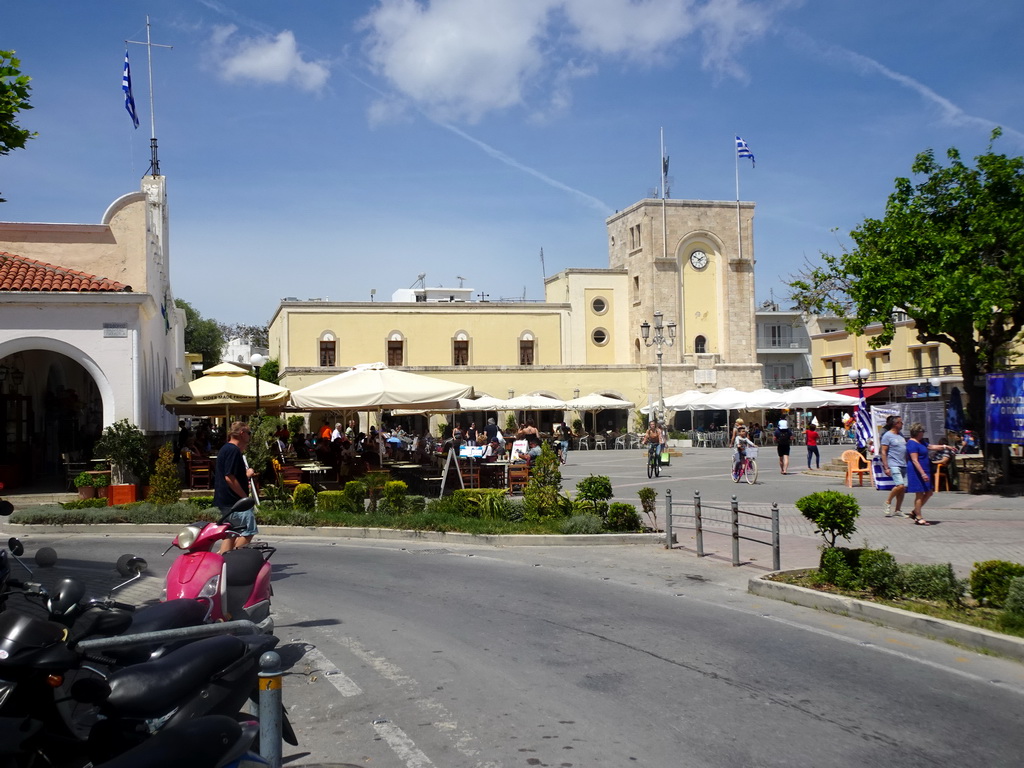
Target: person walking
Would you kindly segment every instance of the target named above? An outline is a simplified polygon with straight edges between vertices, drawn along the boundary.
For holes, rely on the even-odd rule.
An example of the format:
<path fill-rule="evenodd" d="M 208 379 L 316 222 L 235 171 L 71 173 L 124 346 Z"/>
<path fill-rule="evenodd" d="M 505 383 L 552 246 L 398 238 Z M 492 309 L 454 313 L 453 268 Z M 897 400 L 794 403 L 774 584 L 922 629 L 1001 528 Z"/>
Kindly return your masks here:
<path fill-rule="evenodd" d="M 255 475 L 255 471 L 247 466 L 244 455 L 252 435 L 250 427 L 242 422 L 233 422 L 229 431 L 228 440 L 218 452 L 214 470 L 214 495 L 213 504 L 224 514 L 228 513 L 236 502 L 248 495 L 250 482 Z M 246 546 L 258 531 L 253 511 L 232 512 L 229 521 L 232 529 L 238 531 L 238 536 L 223 540 L 220 549 L 221 553 Z"/>
<path fill-rule="evenodd" d="M 902 512 L 902 505 L 907 488 L 906 474 L 907 470 L 907 442 L 901 433 L 903 419 L 899 416 L 891 416 L 886 419 L 886 431 L 883 435 L 880 442 L 881 461 L 884 473 L 892 478 L 894 485 L 887 498 L 884 513 L 886 517 L 900 516 Z"/>
<path fill-rule="evenodd" d="M 807 466 L 810 471 L 811 467 L 812 456 L 815 460 L 815 469 L 820 468 L 820 455 L 818 447 L 818 433 L 815 426 L 812 421 L 808 426 L 805 432 L 807 455 Z"/>
<path fill-rule="evenodd" d="M 922 439 L 924 435 L 924 426 L 920 423 L 913 423 L 910 428 L 910 438 L 906 445 L 906 455 L 909 460 L 906 468 L 907 472 L 907 490 L 915 495 L 913 510 L 911 517 L 915 524 L 925 526 L 932 524 L 923 518 L 922 511 L 924 504 L 930 499 L 934 492 L 930 476 L 929 457 L 929 451 L 933 446 L 928 445 L 926 440 Z"/>
<path fill-rule="evenodd" d="M 778 422 L 778 427 L 775 433 L 777 452 L 779 459 L 781 475 L 788 475 L 788 469 L 792 438 L 792 432 L 790 431 L 787 418 L 781 418 Z"/>

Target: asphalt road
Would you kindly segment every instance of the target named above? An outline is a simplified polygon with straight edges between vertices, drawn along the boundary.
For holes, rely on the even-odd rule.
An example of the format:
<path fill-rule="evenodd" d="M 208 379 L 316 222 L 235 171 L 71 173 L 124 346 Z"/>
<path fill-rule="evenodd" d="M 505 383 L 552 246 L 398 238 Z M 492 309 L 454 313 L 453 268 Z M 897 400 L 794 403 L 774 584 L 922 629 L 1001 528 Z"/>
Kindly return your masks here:
<path fill-rule="evenodd" d="M 276 540 L 274 608 L 286 663 L 285 699 L 303 744 L 285 751 L 290 766 L 328 763 L 405 768 L 492 766 L 865 766 L 1018 766 L 1023 749 L 1024 666 L 870 625 L 750 596 L 718 565 L 712 566 L 659 547 L 507 548 L 392 542 L 284 538 Z M 70 536 L 57 533 L 27 537 L 28 549 L 51 543 L 63 557 L 51 577 L 64 567 L 88 574 L 93 584 L 113 579 L 110 564 L 129 547 L 149 559 L 154 575 L 125 592 L 136 601 L 156 595 L 167 563 L 158 558 L 167 538 Z"/>

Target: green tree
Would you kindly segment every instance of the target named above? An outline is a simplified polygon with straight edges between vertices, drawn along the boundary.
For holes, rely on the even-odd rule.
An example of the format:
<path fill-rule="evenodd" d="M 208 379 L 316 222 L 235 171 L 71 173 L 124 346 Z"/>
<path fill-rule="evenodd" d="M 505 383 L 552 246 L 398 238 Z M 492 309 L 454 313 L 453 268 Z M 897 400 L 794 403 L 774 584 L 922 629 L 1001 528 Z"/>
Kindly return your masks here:
<path fill-rule="evenodd" d="M 33 108 L 29 102 L 30 78 L 20 72 L 20 60 L 14 56 L 14 50 L 0 50 L 0 156 L 8 154 L 11 150 L 23 148 L 29 139 L 38 135 L 23 128 L 15 121 L 19 113 Z M 0 196 L 0 202 L 6 201 Z"/>
<path fill-rule="evenodd" d="M 224 336 L 218 324 L 212 319 L 206 319 L 187 302 L 181 299 L 175 299 L 175 305 L 186 313 L 186 325 L 184 333 L 184 344 L 187 352 L 202 353 L 204 368 L 210 367 L 219 363 L 224 345 Z"/>
<path fill-rule="evenodd" d="M 271 383 L 277 384 L 279 376 L 279 360 L 275 359 L 269 359 L 264 365 L 260 367 L 259 375 L 260 381 L 267 381 Z"/>
<path fill-rule="evenodd" d="M 218 325 L 225 339 L 240 338 L 246 341 L 251 345 L 256 347 L 265 348 L 269 347 L 269 328 L 265 325 L 261 326 L 244 324 L 231 324 L 219 323 Z"/>
<path fill-rule="evenodd" d="M 975 168 L 964 164 L 955 148 L 948 149 L 949 166 L 940 165 L 931 149 L 916 156 L 911 172 L 923 178 L 916 183 L 907 178 L 897 178 L 882 219 L 867 219 L 850 234 L 857 248 L 840 255 L 822 254 L 823 265 L 812 266 L 789 283 L 799 308 L 812 312 L 828 312 L 847 317 L 847 331 L 859 334 L 875 323 L 882 329 L 870 342 L 876 348 L 889 344 L 894 335 L 897 310 L 913 318 L 920 341 L 946 343 L 959 358 L 972 428 L 984 430 L 985 390 L 982 375 L 1000 369 L 1007 348 L 1024 326 L 1024 158 L 994 153 L 991 147 L 1002 131 L 994 130 L 986 153 L 975 158 Z"/>

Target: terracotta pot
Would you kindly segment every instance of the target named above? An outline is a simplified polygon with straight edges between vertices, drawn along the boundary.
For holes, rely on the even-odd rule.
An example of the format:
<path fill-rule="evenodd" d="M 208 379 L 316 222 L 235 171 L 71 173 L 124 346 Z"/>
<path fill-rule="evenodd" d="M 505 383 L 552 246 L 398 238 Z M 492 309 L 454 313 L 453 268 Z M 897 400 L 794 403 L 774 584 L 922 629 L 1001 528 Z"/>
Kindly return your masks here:
<path fill-rule="evenodd" d="M 96 492 L 95 494 L 97 498 L 108 498 L 108 490 L 109 486 L 98 486 L 94 488 Z"/>
<path fill-rule="evenodd" d="M 83 486 L 78 488 L 78 492 L 81 499 L 85 499 L 94 498 L 96 494 L 96 488 L 92 486 Z"/>

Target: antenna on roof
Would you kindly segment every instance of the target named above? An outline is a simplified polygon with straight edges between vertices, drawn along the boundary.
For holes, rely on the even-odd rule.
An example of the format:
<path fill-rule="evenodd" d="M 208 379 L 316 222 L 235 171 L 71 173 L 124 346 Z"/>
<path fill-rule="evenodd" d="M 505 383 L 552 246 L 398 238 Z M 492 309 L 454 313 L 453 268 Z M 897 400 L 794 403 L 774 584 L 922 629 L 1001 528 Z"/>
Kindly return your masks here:
<path fill-rule="evenodd" d="M 540 259 L 542 270 L 542 279 L 546 280 L 546 269 L 544 259 L 544 254 L 542 246 L 540 249 Z"/>
<path fill-rule="evenodd" d="M 425 281 L 426 273 L 420 273 L 417 277 L 416 281 L 409 287 L 414 289 L 419 283 L 419 287 L 425 289 Z"/>
<path fill-rule="evenodd" d="M 456 276 L 456 279 L 459 280 L 459 288 L 462 288 L 465 280 L 467 279 L 461 276 Z"/>

